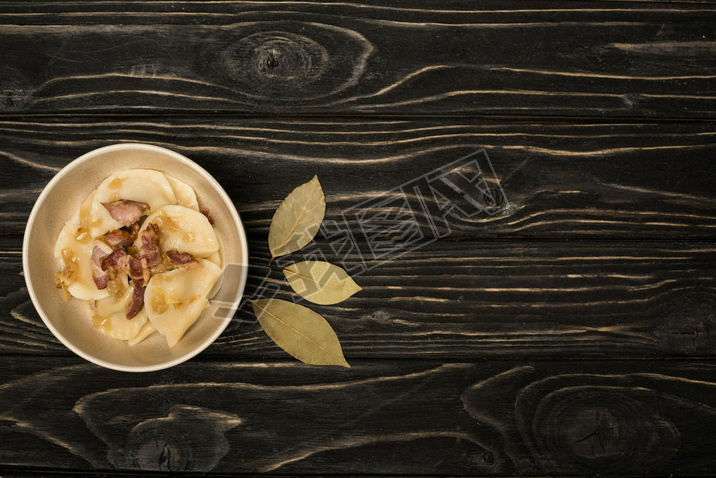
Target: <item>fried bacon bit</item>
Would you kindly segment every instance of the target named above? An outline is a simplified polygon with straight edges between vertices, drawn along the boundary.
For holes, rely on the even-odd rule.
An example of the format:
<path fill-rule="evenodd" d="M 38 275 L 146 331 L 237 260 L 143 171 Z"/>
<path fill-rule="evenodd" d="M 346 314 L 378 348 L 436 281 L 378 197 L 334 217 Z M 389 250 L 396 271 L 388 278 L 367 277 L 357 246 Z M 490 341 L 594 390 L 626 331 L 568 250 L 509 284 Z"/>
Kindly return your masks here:
<path fill-rule="evenodd" d="M 123 229 L 116 229 L 109 232 L 105 238 L 105 242 L 113 248 L 126 248 L 130 246 L 135 242 L 139 228 L 139 222 L 134 222 L 131 227 L 131 231 L 127 231 Z"/>
<path fill-rule="evenodd" d="M 101 268 L 105 271 L 109 269 L 112 269 L 116 271 L 122 269 L 124 265 L 122 262 L 126 260 L 127 252 L 123 249 L 116 249 L 104 259 L 101 264 Z"/>
<path fill-rule="evenodd" d="M 209 209 L 207 206 L 202 212 L 202 213 L 208 220 L 211 226 L 214 226 L 215 224 L 213 217 L 210 214 Z"/>
<path fill-rule="evenodd" d="M 103 260 L 108 256 L 113 253 L 112 247 L 102 241 L 96 240 L 94 246 L 91 258 L 91 266 L 92 278 L 98 290 L 105 289 L 109 280 L 109 276 L 105 271 L 102 265 Z"/>
<path fill-rule="evenodd" d="M 138 257 L 141 259 L 145 259 L 148 267 L 153 267 L 157 265 L 161 262 L 161 256 L 159 246 L 159 238 L 158 240 L 159 228 L 154 224 L 148 224 L 144 231 L 140 234 L 142 245 L 138 253 Z"/>
<path fill-rule="evenodd" d="M 130 261 L 130 278 L 135 282 L 141 281 L 145 284 L 149 282 L 150 276 L 150 270 L 147 264 L 146 258 L 139 259 L 129 256 L 133 258 Z"/>
<path fill-rule="evenodd" d="M 106 208 L 112 218 L 126 226 L 130 226 L 134 223 L 138 221 L 143 214 L 151 208 L 147 203 L 121 199 L 110 203 L 101 202 L 101 204 Z"/>
<path fill-rule="evenodd" d="M 134 282 L 147 282 L 149 279 L 149 270 L 146 260 L 136 258 L 130 255 L 123 249 L 117 249 L 104 259 L 101 264 L 102 270 L 106 270 L 110 269 L 118 273 L 128 274 Z"/>
<path fill-rule="evenodd" d="M 171 250 L 166 252 L 166 256 L 171 264 L 179 269 L 185 269 L 192 268 L 198 265 L 200 263 L 189 253 L 181 253 L 175 250 Z"/>
<path fill-rule="evenodd" d="M 139 312 L 144 306 L 144 297 L 145 293 L 146 285 L 137 281 L 133 281 L 134 287 L 132 301 L 130 305 L 126 314 L 126 319 L 131 319 L 136 316 Z"/>
<path fill-rule="evenodd" d="M 90 299 L 89 304 L 90 309 L 94 311 L 95 309 L 96 311 L 96 300 L 94 299 Z"/>

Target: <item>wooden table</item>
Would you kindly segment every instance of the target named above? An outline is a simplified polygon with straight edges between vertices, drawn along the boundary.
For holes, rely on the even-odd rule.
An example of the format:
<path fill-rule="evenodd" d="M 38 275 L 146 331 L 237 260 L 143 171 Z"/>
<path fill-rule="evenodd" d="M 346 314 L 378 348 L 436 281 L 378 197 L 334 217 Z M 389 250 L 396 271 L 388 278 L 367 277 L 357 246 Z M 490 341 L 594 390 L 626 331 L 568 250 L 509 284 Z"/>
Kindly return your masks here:
<path fill-rule="evenodd" d="M 716 188 L 716 7 L 708 2 L 571 1 L 269 2 L 111 1 L 0 2 L 0 245 L 0 471 L 3 475 L 194 470 L 219 474 L 404 474 L 447 475 L 684 474 L 716 473 Z M 340 305 L 314 307 L 334 326 L 352 369 L 309 366 L 294 361 L 270 341 L 248 311 L 242 310 L 218 341 L 190 362 L 159 373 L 129 374 L 102 369 L 73 355 L 52 336 L 32 307 L 21 273 L 21 241 L 28 214 L 41 189 L 69 161 L 93 148 L 122 141 L 157 144 L 187 155 L 212 173 L 232 197 L 248 231 L 251 267 L 247 295 L 261 287 L 269 257 L 266 234 L 274 209 L 293 188 L 318 174 L 327 196 L 326 227 L 310 248 L 330 260 L 365 269 L 355 277 L 364 290 Z M 378 213 L 412 186 L 457 160 L 483 150 L 505 195 L 498 211 L 476 211 L 465 191 L 446 199 L 449 209 L 405 209 L 425 226 L 444 220 L 447 230 L 428 229 L 421 246 L 380 256 L 354 213 L 359 208 Z M 338 248 L 333 226 L 347 230 L 360 254 Z M 291 295 L 276 266 L 267 277 L 284 299 Z"/>

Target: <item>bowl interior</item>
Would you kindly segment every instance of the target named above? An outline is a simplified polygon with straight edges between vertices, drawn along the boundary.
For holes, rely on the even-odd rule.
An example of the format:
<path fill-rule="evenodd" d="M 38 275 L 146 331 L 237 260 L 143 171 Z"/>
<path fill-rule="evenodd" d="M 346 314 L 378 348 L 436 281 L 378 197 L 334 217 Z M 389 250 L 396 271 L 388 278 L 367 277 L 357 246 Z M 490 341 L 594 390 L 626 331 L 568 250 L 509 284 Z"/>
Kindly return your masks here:
<path fill-rule="evenodd" d="M 195 355 L 208 346 L 227 326 L 241 299 L 246 279 L 248 254 L 244 230 L 233 204 L 218 183 L 200 167 L 177 153 L 155 146 L 136 144 L 121 144 L 98 149 L 82 156 L 65 167 L 47 186 L 36 203 L 27 226 L 23 250 L 24 274 L 34 305 L 49 328 L 66 346 L 85 359 L 106 367 L 126 371 L 146 371 L 162 369 L 182 362 Z M 86 303 L 76 299 L 65 301 L 55 284 L 54 275 L 60 267 L 53 254 L 54 244 L 64 224 L 77 210 L 82 202 L 106 177 L 115 172 L 135 168 L 143 168 L 161 171 L 185 182 L 195 189 L 201 208 L 208 207 L 215 222 L 215 228 L 223 243 L 223 265 L 232 264 L 224 275 L 215 298 L 178 344 L 170 348 L 157 332 L 140 344 L 130 346 L 127 342 L 110 338 L 93 329 Z"/>

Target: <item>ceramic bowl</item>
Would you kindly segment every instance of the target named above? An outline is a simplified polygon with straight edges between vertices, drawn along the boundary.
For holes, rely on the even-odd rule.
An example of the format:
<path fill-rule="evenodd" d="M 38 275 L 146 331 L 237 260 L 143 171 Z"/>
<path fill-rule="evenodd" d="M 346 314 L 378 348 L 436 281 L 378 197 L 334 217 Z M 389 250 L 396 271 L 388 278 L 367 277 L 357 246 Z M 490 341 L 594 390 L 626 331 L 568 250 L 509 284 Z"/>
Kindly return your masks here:
<path fill-rule="evenodd" d="M 239 216 L 231 200 L 216 180 L 200 166 L 182 155 L 164 148 L 143 144 L 116 144 L 100 148 L 83 155 L 70 163 L 57 174 L 42 191 L 33 208 L 26 227 L 22 255 L 24 276 L 31 299 L 41 318 L 53 334 L 67 347 L 81 357 L 98 365 L 119 371 L 140 372 L 160 370 L 179 364 L 198 354 L 212 343 L 227 326 L 241 299 L 247 276 L 248 252 L 246 236 Z M 164 338 L 157 332 L 139 344 L 131 346 L 125 341 L 116 340 L 105 336 L 93 328 L 86 303 L 77 299 L 65 301 L 55 283 L 54 276 L 61 266 L 53 254 L 54 244 L 64 224 L 78 209 L 83 200 L 107 177 L 115 172 L 134 168 L 143 168 L 161 171 L 183 181 L 195 189 L 201 208 L 208 207 L 215 222 L 216 231 L 223 241 L 223 263 L 225 273 L 214 299 L 177 345 L 168 347 Z"/>

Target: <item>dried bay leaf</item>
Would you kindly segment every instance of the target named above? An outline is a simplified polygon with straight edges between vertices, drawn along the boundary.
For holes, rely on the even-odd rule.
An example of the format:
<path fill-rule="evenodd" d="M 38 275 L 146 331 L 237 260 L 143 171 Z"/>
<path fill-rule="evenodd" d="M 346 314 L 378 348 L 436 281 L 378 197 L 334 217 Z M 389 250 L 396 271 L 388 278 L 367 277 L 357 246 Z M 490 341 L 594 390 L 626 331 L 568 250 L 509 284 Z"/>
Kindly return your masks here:
<path fill-rule="evenodd" d="M 303 306 L 280 299 L 263 299 L 252 302 L 254 312 L 260 324 L 269 337 L 286 352 L 304 363 L 320 365 L 338 365 L 346 367 L 350 367 L 344 357 L 340 343 L 330 324 L 319 314 Z"/>
<path fill-rule="evenodd" d="M 304 261 L 287 266 L 283 271 L 289 284 L 295 292 L 311 302 L 322 305 L 336 304 L 345 300 L 362 289 L 353 280 L 342 268 L 324 261 Z"/>
<path fill-rule="evenodd" d="M 271 259 L 294 252 L 302 248 L 312 240 L 318 231 L 325 214 L 326 205 L 324 193 L 318 179 L 315 175 L 310 181 L 294 189 L 285 199 L 276 211 L 272 219 L 269 232 L 269 246 L 272 255 Z"/>

